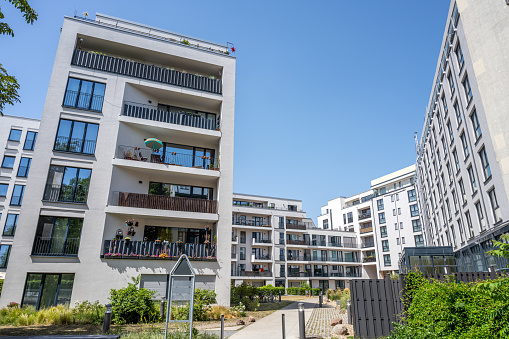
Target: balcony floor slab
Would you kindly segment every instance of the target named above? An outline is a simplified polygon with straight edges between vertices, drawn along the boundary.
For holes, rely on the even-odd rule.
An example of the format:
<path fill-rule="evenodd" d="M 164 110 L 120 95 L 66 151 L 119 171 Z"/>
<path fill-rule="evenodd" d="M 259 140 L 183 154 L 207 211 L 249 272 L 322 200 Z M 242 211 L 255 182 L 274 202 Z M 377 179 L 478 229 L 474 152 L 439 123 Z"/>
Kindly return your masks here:
<path fill-rule="evenodd" d="M 138 208 L 119 206 L 114 206 L 110 205 L 106 207 L 105 212 L 110 214 L 114 214 L 128 216 L 134 215 L 148 217 L 152 219 L 167 219 L 169 218 L 175 220 L 187 221 L 192 220 L 197 220 L 210 222 L 214 222 L 218 221 L 218 214 L 206 213 L 165 210 Z"/>

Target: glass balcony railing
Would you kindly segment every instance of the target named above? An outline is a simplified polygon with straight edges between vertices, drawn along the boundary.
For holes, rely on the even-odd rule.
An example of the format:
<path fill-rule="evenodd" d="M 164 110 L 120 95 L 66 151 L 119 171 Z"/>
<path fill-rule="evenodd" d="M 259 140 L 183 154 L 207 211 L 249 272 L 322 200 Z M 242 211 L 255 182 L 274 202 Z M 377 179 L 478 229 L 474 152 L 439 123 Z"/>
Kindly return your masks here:
<path fill-rule="evenodd" d="M 114 239 L 112 240 L 105 240 L 103 246 L 103 257 L 106 259 L 155 259 L 177 260 L 181 254 L 186 254 L 190 260 L 216 260 L 216 246 L 209 244 L 181 243 L 173 243 L 158 241 L 135 241 Z"/>

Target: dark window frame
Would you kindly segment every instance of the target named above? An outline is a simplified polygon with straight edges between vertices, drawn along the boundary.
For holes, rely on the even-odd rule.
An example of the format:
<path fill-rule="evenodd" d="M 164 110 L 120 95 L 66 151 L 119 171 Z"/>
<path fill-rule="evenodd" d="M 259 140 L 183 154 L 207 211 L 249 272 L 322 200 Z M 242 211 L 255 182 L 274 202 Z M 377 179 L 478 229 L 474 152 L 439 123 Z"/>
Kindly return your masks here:
<path fill-rule="evenodd" d="M 45 186 L 45 190 L 43 196 L 43 201 L 47 201 L 69 203 L 86 204 L 88 200 L 88 194 L 89 192 L 92 173 L 92 169 L 88 168 L 84 168 L 78 167 L 68 166 L 50 165 L 50 169 L 48 170 L 48 174 Z M 50 170 L 51 172 L 51 167 L 59 167 L 63 168 L 61 182 L 60 180 L 58 191 L 58 198 L 53 200 L 50 197 L 48 200 L 47 195 L 52 196 L 52 192 L 48 192 L 48 186 L 53 184 L 48 184 L 49 176 Z M 75 179 L 75 183 L 73 187 L 72 199 L 66 200 L 61 200 L 62 195 L 62 191 L 64 187 L 63 182 L 67 168 L 73 168 L 77 169 Z M 80 176 L 80 170 L 85 170 L 90 171 L 89 179 L 88 183 L 88 187 L 86 187 L 86 193 L 83 201 L 77 201 L 78 186 L 82 185 L 77 183 Z M 72 186 L 70 185 L 64 185 L 67 186 Z M 84 188 L 82 186 L 80 189 Z"/>
<path fill-rule="evenodd" d="M 1 167 L 3 168 L 12 169 L 13 169 L 15 164 L 16 158 L 16 156 L 8 155 L 4 155 Z M 13 165 L 12 163 L 12 167 L 4 166 L 6 158 L 13 158 L 14 160 Z"/>
<path fill-rule="evenodd" d="M 21 177 L 25 178 L 28 177 L 29 172 L 32 158 L 25 157 L 21 157 L 20 161 L 18 165 L 17 177 Z M 22 163 L 23 159 L 28 159 L 28 161 L 27 166 L 22 166 Z M 24 173 L 20 173 L 20 170 L 23 168 L 21 167 L 26 167 L 26 170 L 25 168 Z M 21 175 L 22 174 L 24 175 Z"/>
<path fill-rule="evenodd" d="M 37 138 L 38 132 L 32 131 L 27 131 L 27 133 L 25 137 L 25 141 L 24 143 L 23 150 L 29 150 L 33 151 L 34 149 Z M 34 135 L 33 139 L 31 140 L 30 141 L 28 137 L 30 135 Z M 27 147 L 27 142 L 30 142 L 30 147 Z"/>
<path fill-rule="evenodd" d="M 36 306 L 36 310 L 40 310 L 40 305 L 43 289 L 47 275 L 58 275 L 59 277 L 57 285 L 56 294 L 54 300 L 53 306 L 57 306 L 58 297 L 62 280 L 62 275 L 66 274 L 73 275 L 73 283 L 72 290 L 74 288 L 75 277 L 76 279 L 75 273 L 51 273 L 31 272 L 27 272 L 24 287 L 22 298 L 21 307 L 23 307 L 25 302 L 25 297 L 28 280 L 30 274 L 41 274 L 41 283 L 39 287 L 39 291 Z M 72 291 L 71 289 L 71 299 L 72 297 Z"/>
<path fill-rule="evenodd" d="M 99 131 L 99 124 L 76 120 L 66 119 L 60 118 L 57 130 L 53 147 L 53 151 L 58 152 L 65 152 L 77 154 L 90 155 L 95 155 L 96 148 L 98 135 Z M 85 126 L 82 139 L 80 140 L 81 144 L 79 151 L 75 151 L 71 150 L 72 140 L 71 136 L 73 135 L 74 127 L 75 123 L 81 123 L 85 124 Z M 71 121 L 71 126 L 69 131 L 69 135 L 65 138 L 69 139 L 66 142 L 65 149 L 58 149 L 57 144 L 59 137 L 60 126 L 62 121 Z M 87 141 L 86 138 L 89 125 L 93 125 L 97 126 L 97 133 L 96 137 L 94 141 L 93 148 L 92 152 L 85 152 L 86 144 Z"/>
<path fill-rule="evenodd" d="M 8 141 L 20 142 L 22 134 L 22 130 L 14 128 L 11 128 L 8 139 Z M 13 131 L 18 131 L 20 132 L 19 137 L 19 139 L 13 139 L 11 138 L 12 136 Z"/>
<path fill-rule="evenodd" d="M 13 206 L 21 206 L 22 204 L 22 199 L 23 201 L 25 186 L 27 185 L 23 185 L 15 184 L 11 195 L 10 205 Z M 19 195 L 18 201 L 17 203 L 13 203 L 13 200 L 15 197 L 14 193 L 15 194 L 17 186 L 18 187 L 22 187 L 21 191 Z"/>
<path fill-rule="evenodd" d="M 10 254 L 12 247 L 12 245 L 10 244 L 0 244 L 0 250 L 3 246 L 8 247 L 6 258 L 4 263 L 3 264 L 0 260 L 0 268 L 7 268 L 9 260 Z M 1 254 L 1 250 L 0 252 Z"/>
<path fill-rule="evenodd" d="M 16 231 L 19 214 L 9 213 L 8 213 L 5 221 L 3 230 L 2 235 L 3 236 L 14 236 Z M 9 220 L 9 216 L 15 216 L 12 230 L 9 235 L 6 233 L 6 229 L 7 223 Z"/>
<path fill-rule="evenodd" d="M 9 186 L 9 183 L 0 183 L 0 187 L 5 186 L 6 186 L 6 188 L 5 195 L 1 195 L 1 194 L 0 192 L 0 197 L 7 197 L 8 190 Z M 1 212 L 0 215 L 1 217 Z"/>
<path fill-rule="evenodd" d="M 104 98 L 106 90 L 106 83 L 99 82 L 90 80 L 71 77 L 69 77 L 67 83 L 62 104 L 63 107 L 68 107 L 77 109 L 90 111 L 97 112 L 102 112 L 104 102 Z M 88 108 L 80 107 L 79 108 L 78 104 L 80 100 L 81 92 L 83 81 L 92 82 L 92 87 L 90 97 L 88 101 Z M 68 92 L 72 92 L 69 89 L 69 85 L 70 79 L 79 80 L 78 90 L 76 92 L 76 98 L 73 105 L 67 103 L 66 105 Z M 94 96 L 98 97 L 102 97 L 101 100 L 100 109 L 92 109 L 91 107 L 93 100 Z M 96 84 L 104 85 L 104 94 L 101 96 L 94 94 Z"/>

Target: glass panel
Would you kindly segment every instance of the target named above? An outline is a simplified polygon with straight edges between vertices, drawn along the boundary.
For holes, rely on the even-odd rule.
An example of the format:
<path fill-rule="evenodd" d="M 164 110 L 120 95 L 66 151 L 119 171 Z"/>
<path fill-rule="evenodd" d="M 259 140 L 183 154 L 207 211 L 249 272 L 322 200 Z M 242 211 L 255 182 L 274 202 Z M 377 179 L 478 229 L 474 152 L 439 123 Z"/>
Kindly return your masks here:
<path fill-rule="evenodd" d="M 422 264 L 424 266 L 431 266 L 432 264 L 431 257 L 429 256 L 421 256 Z"/>
<path fill-rule="evenodd" d="M 191 193 L 191 186 L 171 185 L 171 187 L 170 196 L 175 197 L 190 197 Z"/>
<path fill-rule="evenodd" d="M 48 308 L 55 305 L 57 291 L 58 287 L 59 275 L 55 274 L 46 274 L 43 285 L 39 308 Z"/>
<path fill-rule="evenodd" d="M 25 139 L 25 143 L 23 149 L 28 150 L 33 150 L 35 145 L 36 137 L 37 139 L 37 134 L 36 132 L 28 131 Z"/>
<path fill-rule="evenodd" d="M 87 124 L 87 126 L 84 143 L 83 144 L 83 150 L 82 152 L 86 154 L 93 154 L 95 153 L 95 149 L 98 131 L 98 125 L 96 124 Z"/>
<path fill-rule="evenodd" d="M 0 184 L 0 197 L 6 197 L 8 189 L 9 184 Z"/>
<path fill-rule="evenodd" d="M 13 236 L 15 232 L 15 229 L 17 225 L 17 221 L 18 215 L 16 214 L 8 214 L 6 219 L 6 223 L 4 228 L 3 235 L 9 236 Z"/>
<path fill-rule="evenodd" d="M 51 242 L 50 253 L 55 254 L 64 254 L 64 245 L 67 233 L 68 224 L 69 218 L 55 218 L 55 222 L 53 228 L 51 238 Z"/>
<path fill-rule="evenodd" d="M 66 151 L 68 148 L 69 141 L 69 137 L 71 132 L 72 121 L 68 120 L 61 119 L 59 125 L 55 142 L 54 149 L 57 150 L 62 151 Z"/>
<path fill-rule="evenodd" d="M 23 197 L 24 193 L 24 185 L 15 185 L 14 188 L 12 195 L 10 204 L 12 205 L 16 205 L 18 206 L 22 204 Z"/>
<path fill-rule="evenodd" d="M 42 274 L 28 274 L 24 293 L 23 298 L 23 306 L 31 306 L 35 308 L 37 307 L 37 302 L 39 298 L 40 289 L 42 281 Z"/>
<path fill-rule="evenodd" d="M 62 182 L 63 174 L 65 168 L 61 166 L 50 166 L 49 174 L 48 175 L 48 179 L 44 195 L 44 200 L 54 201 L 58 201 L 60 192 L 60 186 Z"/>
<path fill-rule="evenodd" d="M 435 266 L 438 265 L 444 265 L 444 260 L 443 256 L 433 256 L 433 263 Z"/>
<path fill-rule="evenodd" d="M 1 245 L 0 248 L 0 268 L 6 268 L 8 263 L 11 246 L 12 245 Z"/>
<path fill-rule="evenodd" d="M 71 202 L 74 200 L 74 196 L 76 184 L 76 180 L 78 169 L 73 167 L 66 167 L 63 177 L 61 188 L 60 198 L 59 201 L 67 202 Z"/>
<path fill-rule="evenodd" d="M 23 158 L 22 156 L 18 169 L 17 176 L 22 177 L 27 177 L 28 175 L 29 170 L 31 161 L 31 158 Z M 1 197 L 1 193 L 0 195 Z"/>
<path fill-rule="evenodd" d="M 80 80 L 72 78 L 69 78 L 66 92 L 64 100 L 64 106 L 68 106 L 75 107 L 77 102 Z"/>
<path fill-rule="evenodd" d="M 22 132 L 21 130 L 13 129 L 12 128 L 10 132 L 9 139 L 7 140 L 14 141 L 20 141 Z"/>
<path fill-rule="evenodd" d="M 90 103 L 92 95 L 93 85 L 95 83 L 88 81 L 83 80 L 81 81 L 81 85 L 77 107 L 80 108 L 87 109 L 90 107 Z"/>
<path fill-rule="evenodd" d="M 70 220 L 65 245 L 65 254 L 77 254 L 78 252 L 81 233 L 83 221 L 83 219 L 72 218 Z"/>
<path fill-rule="evenodd" d="M 70 152 L 74 152 L 81 153 L 83 144 L 83 140 L 85 131 L 86 123 L 74 121 L 73 124 L 71 138 L 69 145 L 69 150 Z"/>
<path fill-rule="evenodd" d="M 94 88 L 94 94 L 91 102 L 90 109 L 96 111 L 101 111 L 102 109 L 103 100 L 105 89 L 105 84 L 99 83 L 95 83 Z"/>
<path fill-rule="evenodd" d="M 60 287 L 59 287 L 57 300 L 56 304 L 59 305 L 63 305 L 68 306 L 70 302 L 72 291 L 74 279 L 74 274 L 62 274 L 61 277 Z"/>
<path fill-rule="evenodd" d="M 74 200 L 75 202 L 84 203 L 87 201 L 87 198 L 89 186 L 90 181 L 91 171 L 90 169 L 85 169 L 81 168 L 79 170 L 77 182 L 75 198 Z"/>
<path fill-rule="evenodd" d="M 411 269 L 415 267 L 420 267 L 420 263 L 419 258 L 418 256 L 410 256 L 409 258 L 410 263 L 410 267 Z"/>
<path fill-rule="evenodd" d="M 7 168 L 12 168 L 14 167 L 15 157 L 9 156 L 4 156 L 3 162 L 2 163 L 2 167 Z"/>

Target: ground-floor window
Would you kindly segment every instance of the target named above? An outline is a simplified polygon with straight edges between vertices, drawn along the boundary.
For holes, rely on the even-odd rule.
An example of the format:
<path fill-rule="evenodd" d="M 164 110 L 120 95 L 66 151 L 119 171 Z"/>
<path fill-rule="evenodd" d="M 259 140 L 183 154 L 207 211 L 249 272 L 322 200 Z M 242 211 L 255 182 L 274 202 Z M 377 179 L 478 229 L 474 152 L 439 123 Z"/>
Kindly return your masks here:
<path fill-rule="evenodd" d="M 345 281 L 343 280 L 337 280 L 335 281 L 336 289 L 336 290 L 341 289 L 342 291 L 345 287 Z"/>
<path fill-rule="evenodd" d="M 48 273 L 44 274 L 40 273 L 28 273 L 23 296 L 22 306 L 31 306 L 37 309 L 46 308 L 58 305 L 69 305 L 71 297 L 74 280 L 74 274 L 64 274 Z"/>

